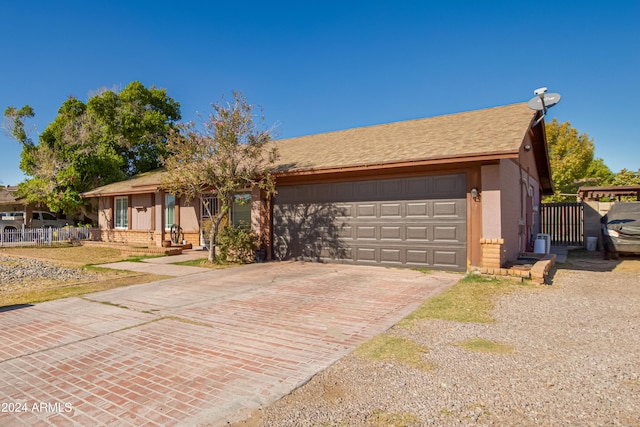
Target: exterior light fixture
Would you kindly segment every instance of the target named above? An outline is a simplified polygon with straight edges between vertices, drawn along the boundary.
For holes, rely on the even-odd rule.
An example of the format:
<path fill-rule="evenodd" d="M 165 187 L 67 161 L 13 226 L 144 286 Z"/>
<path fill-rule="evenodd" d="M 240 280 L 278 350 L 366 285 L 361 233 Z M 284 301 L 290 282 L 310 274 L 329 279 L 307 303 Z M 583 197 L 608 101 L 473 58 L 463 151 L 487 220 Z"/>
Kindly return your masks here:
<path fill-rule="evenodd" d="M 471 187 L 470 193 L 473 199 L 478 199 L 479 195 L 479 191 L 477 187 L 473 187 L 472 189 Z"/>

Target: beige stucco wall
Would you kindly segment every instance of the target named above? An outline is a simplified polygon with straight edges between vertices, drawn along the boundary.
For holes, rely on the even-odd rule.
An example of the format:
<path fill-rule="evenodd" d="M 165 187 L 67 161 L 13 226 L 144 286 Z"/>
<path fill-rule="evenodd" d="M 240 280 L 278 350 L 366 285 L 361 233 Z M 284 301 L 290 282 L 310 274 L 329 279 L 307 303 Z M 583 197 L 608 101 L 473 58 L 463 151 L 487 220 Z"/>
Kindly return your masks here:
<path fill-rule="evenodd" d="M 132 218 L 131 230 L 143 230 L 148 231 L 152 229 L 152 194 L 140 194 L 138 195 L 132 195 L 131 199 L 132 209 L 131 214 Z"/>
<path fill-rule="evenodd" d="M 505 260 L 516 259 L 524 249 L 525 238 L 521 233 L 524 227 L 520 225 L 520 220 L 524 218 L 524 206 L 526 206 L 526 191 L 525 184 L 521 181 L 520 170 L 518 164 L 512 160 L 503 160 L 500 162 L 501 192 L 501 202 L 502 216 L 501 221 L 502 237 L 504 240 L 503 251 Z"/>
<path fill-rule="evenodd" d="M 613 202 L 585 201 L 584 204 L 584 219 L 583 226 L 584 240 L 586 245 L 587 237 L 598 237 L 598 248 L 602 248 L 603 244 L 602 239 L 602 225 L 601 220 L 604 215 L 606 215 L 613 204 Z"/>
<path fill-rule="evenodd" d="M 159 191 L 154 193 L 152 199 L 152 203 L 154 207 L 154 211 L 153 228 L 158 235 L 160 240 L 164 227 L 164 192 Z"/>
<path fill-rule="evenodd" d="M 482 186 L 481 190 L 482 212 L 482 238 L 489 239 L 498 239 L 502 238 L 501 221 L 501 198 L 500 169 L 499 165 L 486 165 L 481 167 L 481 178 Z"/>
<path fill-rule="evenodd" d="M 487 245 L 496 245 L 496 239 L 500 240 L 500 258 L 502 263 L 516 259 L 520 253 L 529 250 L 531 235 L 540 232 L 540 187 L 532 151 L 522 149 L 518 159 L 503 159 L 498 164 L 488 165 L 483 165 L 481 169 L 482 231 L 482 237 Z M 522 146 L 528 144 L 526 139 Z"/>
<path fill-rule="evenodd" d="M 194 199 L 187 203 L 183 197 L 180 200 L 180 225 L 185 233 L 196 233 L 199 231 L 200 199 Z"/>
<path fill-rule="evenodd" d="M 112 213 L 111 198 L 109 197 L 100 197 L 99 199 L 98 224 L 100 229 L 106 229 L 110 228 L 112 217 L 113 211 Z"/>

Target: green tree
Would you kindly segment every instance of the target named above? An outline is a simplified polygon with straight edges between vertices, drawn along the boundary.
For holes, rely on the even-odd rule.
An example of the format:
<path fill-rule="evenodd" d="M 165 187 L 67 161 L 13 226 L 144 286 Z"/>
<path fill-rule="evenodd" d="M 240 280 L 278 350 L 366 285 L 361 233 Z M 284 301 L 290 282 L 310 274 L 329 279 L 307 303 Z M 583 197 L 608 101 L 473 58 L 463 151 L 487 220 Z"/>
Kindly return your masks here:
<path fill-rule="evenodd" d="M 213 110 L 203 124 L 203 129 L 196 129 L 194 122 L 178 125 L 178 131 L 170 131 L 167 147 L 169 153 L 164 162 L 167 172 L 163 187 L 177 196 L 183 196 L 188 201 L 213 193 L 217 198 L 219 206 L 218 212 L 208 212 L 212 222 L 209 232 L 209 262 L 216 260 L 216 249 L 215 244 L 222 221 L 228 213 L 238 192 L 251 188 L 257 187 L 271 195 L 275 192 L 275 182 L 271 171 L 277 155 L 274 147 L 269 144 L 272 132 L 264 127 L 264 117 L 261 116 L 257 125 L 254 121 L 253 105 L 248 104 L 242 93 L 235 91 L 233 95 L 233 103 L 227 104 L 222 102 L 212 105 Z"/>
<path fill-rule="evenodd" d="M 39 136 L 37 145 L 25 133 L 25 120 L 33 115 L 33 111 L 28 105 L 18 110 L 10 106 L 5 112 L 5 117 L 10 124 L 12 135 L 23 145 L 20 167 L 29 177 L 19 185 L 18 194 L 29 202 L 42 203 L 54 212 L 61 211 L 69 213 L 79 210 L 92 219 L 97 218 L 80 195 L 84 192 L 96 187 L 118 181 L 130 176 L 158 168 L 160 158 L 166 151 L 166 138 L 175 121 L 180 119 L 179 104 L 167 95 L 165 90 L 152 87 L 148 89 L 138 82 L 133 82 L 120 92 L 105 90 L 89 99 L 86 104 L 76 98 L 69 98 L 61 106 L 56 117 Z"/>
<path fill-rule="evenodd" d="M 621 170 L 618 174 L 616 174 L 613 180 L 612 185 L 626 186 L 640 185 L 640 169 L 636 172 L 625 169 Z"/>
<path fill-rule="evenodd" d="M 613 178 L 613 174 L 608 167 L 604 164 L 603 160 L 598 158 L 594 159 L 594 141 L 585 133 L 579 134 L 577 130 L 571 126 L 570 122 L 559 123 L 555 117 L 551 122 L 546 124 L 546 131 L 552 176 L 555 192 L 554 196 L 548 196 L 544 201 L 562 201 L 577 193 L 577 189 L 582 185 L 601 185 L 609 183 Z"/>
<path fill-rule="evenodd" d="M 4 127 L 10 130 L 11 135 L 18 141 L 25 144 L 33 144 L 32 140 L 30 139 L 26 130 L 25 129 L 25 122 L 27 118 L 31 118 L 35 116 L 33 108 L 29 105 L 25 105 L 19 110 L 14 107 L 7 107 L 4 113 L 6 123 Z"/>

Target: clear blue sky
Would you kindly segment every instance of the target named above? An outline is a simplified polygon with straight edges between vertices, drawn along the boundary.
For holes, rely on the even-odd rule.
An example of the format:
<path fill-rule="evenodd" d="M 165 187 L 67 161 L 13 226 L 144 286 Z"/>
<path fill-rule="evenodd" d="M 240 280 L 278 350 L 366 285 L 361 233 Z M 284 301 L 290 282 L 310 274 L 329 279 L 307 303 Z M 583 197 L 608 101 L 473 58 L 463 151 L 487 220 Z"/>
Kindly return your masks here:
<path fill-rule="evenodd" d="M 451 113 L 527 101 L 539 86 L 561 94 L 563 100 L 548 113 L 594 138 L 597 155 L 614 171 L 640 169 L 640 1 L 466 1 L 251 1 L 52 1 L 37 0 L 29 2 L 5 1 L 0 4 L 0 38 L 3 46 L 0 67 L 0 107 L 31 105 L 37 114 L 32 123 L 40 133 L 55 116 L 62 103 L 70 94 L 84 101 L 98 88 L 121 88 L 135 80 L 164 89 L 180 104 L 184 120 L 196 119 L 197 112 L 208 113 L 210 104 L 240 89 L 251 103 L 262 105 L 269 124 L 278 124 L 276 137 L 282 138 Z M 18 166 L 20 146 L 3 132 L 0 136 L 0 179 L 3 184 L 16 184 L 24 178 Z"/>

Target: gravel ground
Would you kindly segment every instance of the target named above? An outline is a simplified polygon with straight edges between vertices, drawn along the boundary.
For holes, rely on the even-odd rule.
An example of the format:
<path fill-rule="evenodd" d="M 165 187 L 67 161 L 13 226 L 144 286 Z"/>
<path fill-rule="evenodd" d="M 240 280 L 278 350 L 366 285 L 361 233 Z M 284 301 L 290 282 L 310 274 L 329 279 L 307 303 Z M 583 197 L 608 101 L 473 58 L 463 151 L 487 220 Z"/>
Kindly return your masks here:
<path fill-rule="evenodd" d="M 88 280 L 98 277 L 96 274 L 85 271 L 81 269 L 63 267 L 57 266 L 53 263 L 26 258 L 18 257 L 0 256 L 0 291 L 8 291 L 13 290 L 17 287 L 22 287 L 27 286 L 32 282 L 40 280 L 53 280 L 67 282 L 67 281 Z"/>
<path fill-rule="evenodd" d="M 268 407 L 255 412 L 252 417 L 235 426 L 416 426 L 485 425 L 508 426 L 640 426 L 640 275 L 637 271 L 592 271 L 612 269 L 598 261 L 588 261 L 574 270 L 562 269 L 555 273 L 552 285 L 526 289 L 502 297 L 494 311 L 495 323 L 487 324 L 424 320 L 411 329 L 394 327 L 387 333 L 411 339 L 429 349 L 423 359 L 438 366 L 435 370 L 428 372 L 393 362 L 375 362 L 350 355 L 316 376 L 302 387 Z M 470 338 L 483 338 L 512 346 L 515 352 L 508 354 L 470 352 L 454 344 Z"/>

